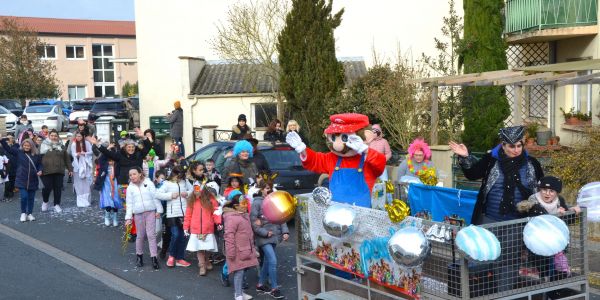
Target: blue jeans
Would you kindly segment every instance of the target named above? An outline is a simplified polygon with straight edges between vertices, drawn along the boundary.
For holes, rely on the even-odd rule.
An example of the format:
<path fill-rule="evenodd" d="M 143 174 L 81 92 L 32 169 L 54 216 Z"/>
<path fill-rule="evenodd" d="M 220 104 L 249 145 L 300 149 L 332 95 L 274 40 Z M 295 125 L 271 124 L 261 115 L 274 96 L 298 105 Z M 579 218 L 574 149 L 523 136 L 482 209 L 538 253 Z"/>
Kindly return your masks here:
<path fill-rule="evenodd" d="M 27 190 L 23 188 L 19 188 L 20 197 L 21 201 L 21 213 L 31 214 L 33 209 L 34 202 L 36 190 Z"/>
<path fill-rule="evenodd" d="M 275 244 L 265 244 L 260 247 L 264 254 L 263 259 L 263 263 L 260 272 L 258 285 L 264 285 L 266 277 L 268 276 L 272 289 L 278 288 L 277 279 L 277 258 L 275 252 Z"/>
<path fill-rule="evenodd" d="M 169 254 L 177 260 L 184 259 L 186 245 L 186 241 L 183 230 L 181 226 L 170 226 L 171 234 L 171 240 L 169 246 Z"/>

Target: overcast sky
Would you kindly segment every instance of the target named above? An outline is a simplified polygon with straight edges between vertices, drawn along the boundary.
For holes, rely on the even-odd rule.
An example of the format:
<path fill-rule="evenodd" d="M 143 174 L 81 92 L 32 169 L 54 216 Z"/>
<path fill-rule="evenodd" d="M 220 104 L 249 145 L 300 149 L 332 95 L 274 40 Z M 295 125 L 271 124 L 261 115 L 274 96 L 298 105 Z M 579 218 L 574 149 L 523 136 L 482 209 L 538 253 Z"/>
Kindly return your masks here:
<path fill-rule="evenodd" d="M 342 23 L 335 33 L 337 53 L 338 57 L 362 57 L 372 64 L 373 48 L 381 59 L 393 60 L 401 50 L 402 55 L 411 55 L 415 58 L 419 58 L 422 52 L 434 54 L 434 45 L 433 38 L 440 35 L 440 28 L 442 24 L 442 18 L 447 14 L 448 6 L 446 0 L 423 0 L 415 1 L 381 0 L 360 1 L 354 0 L 334 0 L 334 11 L 344 7 L 345 11 Z M 54 0 L 50 1 L 42 0 L 0 0 L 0 15 L 65 18 L 120 20 L 135 20 L 133 0 Z M 214 24 L 224 17 L 227 7 L 235 0 L 198 0 L 205 1 L 203 5 L 210 14 L 202 13 L 203 24 Z M 462 16 L 462 0 L 457 0 L 456 6 L 458 11 Z M 206 53 L 205 57 L 209 59 L 219 59 L 215 53 Z"/>

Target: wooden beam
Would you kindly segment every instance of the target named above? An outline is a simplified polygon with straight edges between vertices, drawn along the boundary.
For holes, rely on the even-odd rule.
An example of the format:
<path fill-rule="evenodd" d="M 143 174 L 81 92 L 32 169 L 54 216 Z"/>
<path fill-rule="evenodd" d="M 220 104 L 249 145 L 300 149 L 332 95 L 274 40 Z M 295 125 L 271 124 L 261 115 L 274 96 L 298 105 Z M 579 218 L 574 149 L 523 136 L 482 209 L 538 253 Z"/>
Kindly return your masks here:
<path fill-rule="evenodd" d="M 555 75 L 545 78 L 541 78 L 529 80 L 525 82 L 521 83 L 521 85 L 552 85 L 559 81 L 559 80 L 564 79 L 576 77 L 578 73 L 576 72 L 570 72 L 566 73 L 556 74 Z"/>
<path fill-rule="evenodd" d="M 431 108 L 431 122 L 430 141 L 430 145 L 437 145 L 438 143 L 438 118 L 439 120 L 438 111 L 438 87 L 434 85 L 431 89 L 431 99 L 432 103 Z"/>
<path fill-rule="evenodd" d="M 591 83 L 595 81 L 596 77 L 600 77 L 600 72 L 596 72 L 588 75 L 584 75 L 578 76 L 577 77 L 565 80 L 561 80 L 555 85 L 560 86 L 572 84 L 586 84 Z"/>
<path fill-rule="evenodd" d="M 521 125 L 523 124 L 522 113 L 522 87 L 519 85 L 514 85 L 513 92 L 514 96 L 513 107 L 512 106 L 513 114 L 513 125 Z"/>
<path fill-rule="evenodd" d="M 505 78 L 499 79 L 494 82 L 494 85 L 508 85 L 523 82 L 530 80 L 544 78 L 550 77 L 554 74 L 551 72 L 546 72 L 544 73 L 540 73 L 532 74 L 528 75 L 516 76 L 509 78 Z"/>

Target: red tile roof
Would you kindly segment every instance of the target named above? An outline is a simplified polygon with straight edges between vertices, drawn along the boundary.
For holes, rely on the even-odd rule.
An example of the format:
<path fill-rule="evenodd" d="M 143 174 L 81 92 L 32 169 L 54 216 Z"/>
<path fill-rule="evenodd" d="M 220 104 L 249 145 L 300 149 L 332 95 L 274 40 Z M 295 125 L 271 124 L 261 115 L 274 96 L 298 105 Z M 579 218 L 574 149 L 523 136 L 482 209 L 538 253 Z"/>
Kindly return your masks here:
<path fill-rule="evenodd" d="M 96 20 L 66 19 L 43 18 L 25 17 L 0 16 L 0 19 L 7 18 L 15 18 L 19 23 L 40 34 L 50 34 L 83 35 L 131 36 L 135 37 L 135 21 L 118 21 Z"/>

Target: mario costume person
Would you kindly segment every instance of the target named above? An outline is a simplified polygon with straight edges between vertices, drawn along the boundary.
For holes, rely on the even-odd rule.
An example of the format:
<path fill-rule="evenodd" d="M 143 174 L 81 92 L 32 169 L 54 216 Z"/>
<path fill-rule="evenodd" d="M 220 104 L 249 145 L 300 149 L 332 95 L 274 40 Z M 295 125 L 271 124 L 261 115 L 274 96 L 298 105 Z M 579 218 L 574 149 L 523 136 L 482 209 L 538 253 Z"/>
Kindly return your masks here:
<path fill-rule="evenodd" d="M 286 142 L 298 152 L 304 168 L 317 173 L 329 173 L 329 185 L 332 195 L 332 200 L 338 202 L 352 204 L 363 207 L 371 208 L 371 191 L 376 180 L 383 172 L 386 164 L 386 159 L 384 155 L 374 150 L 370 150 L 365 142 L 373 133 L 370 129 L 369 120 L 366 115 L 350 113 L 330 115 L 331 124 L 324 131 L 330 152 L 326 153 L 316 152 L 306 146 L 296 132 L 289 132 L 286 137 Z"/>

